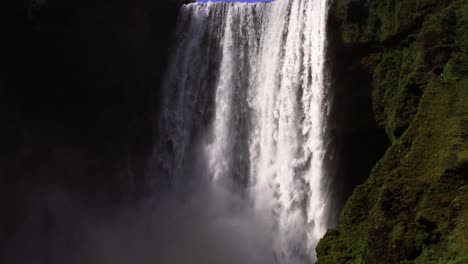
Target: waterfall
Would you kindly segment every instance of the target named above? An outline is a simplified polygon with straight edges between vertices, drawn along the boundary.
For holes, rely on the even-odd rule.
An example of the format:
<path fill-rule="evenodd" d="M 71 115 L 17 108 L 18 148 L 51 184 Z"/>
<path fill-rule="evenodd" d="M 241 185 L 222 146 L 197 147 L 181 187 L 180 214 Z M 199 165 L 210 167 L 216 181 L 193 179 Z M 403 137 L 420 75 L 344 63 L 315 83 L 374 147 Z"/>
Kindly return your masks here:
<path fill-rule="evenodd" d="M 164 85 L 161 113 L 157 126 L 159 133 L 157 166 L 174 188 L 189 181 L 205 177 L 212 186 L 228 186 L 232 191 L 242 193 L 247 204 L 270 219 L 275 238 L 273 251 L 278 264 L 310 263 L 315 260 L 314 248 L 326 231 L 328 212 L 325 168 L 328 112 L 325 60 L 327 0 L 277 0 L 269 3 L 194 3 L 183 6 L 180 11 L 176 40 Z"/>

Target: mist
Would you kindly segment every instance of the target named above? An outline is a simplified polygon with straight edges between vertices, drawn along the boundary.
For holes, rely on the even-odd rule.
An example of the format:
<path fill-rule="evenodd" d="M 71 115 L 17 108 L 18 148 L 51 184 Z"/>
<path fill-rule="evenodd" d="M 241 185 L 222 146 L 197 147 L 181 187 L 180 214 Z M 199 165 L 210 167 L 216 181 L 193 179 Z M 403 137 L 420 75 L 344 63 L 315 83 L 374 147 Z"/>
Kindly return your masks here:
<path fill-rule="evenodd" d="M 213 188 L 199 189 L 183 197 L 170 193 L 149 198 L 136 205 L 118 206 L 113 209 L 100 210 L 99 206 L 86 206 L 70 194 L 59 190 L 40 191 L 32 194 L 24 212 L 24 220 L 19 227 L 19 233 L 6 249 L 2 263 L 37 263 L 60 264 L 66 263 L 111 264 L 149 263 L 168 264 L 190 263 L 195 264 L 224 263 L 228 264 L 249 263 L 261 264 L 274 263 L 272 248 L 271 225 L 258 212 L 254 212 L 242 199 L 227 191 L 220 190 L 218 185 L 216 192 Z"/>

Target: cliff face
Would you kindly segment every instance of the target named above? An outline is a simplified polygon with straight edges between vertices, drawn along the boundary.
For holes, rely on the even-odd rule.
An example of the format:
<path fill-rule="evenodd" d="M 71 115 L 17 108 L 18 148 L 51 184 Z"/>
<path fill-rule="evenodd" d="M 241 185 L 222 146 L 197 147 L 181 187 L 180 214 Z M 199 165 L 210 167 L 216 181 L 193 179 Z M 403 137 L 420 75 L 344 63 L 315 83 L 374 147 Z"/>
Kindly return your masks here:
<path fill-rule="evenodd" d="M 386 132 L 392 144 L 381 159 L 374 167 L 368 179 L 356 188 L 343 209 L 338 230 L 330 230 L 317 247 L 319 263 L 468 263 L 468 33 L 468 2 L 464 0 L 335 0 L 331 10 L 330 29 L 334 51 L 343 54 L 337 61 L 350 69 L 348 73 L 344 70 L 334 78 L 343 78 L 357 70 L 370 76 L 368 83 L 364 82 L 360 85 L 371 87 L 373 110 L 377 122 Z"/>
<path fill-rule="evenodd" d="M 152 152 L 153 122 L 159 99 L 159 85 L 171 44 L 179 8 L 183 1 L 174 0 L 160 1 L 137 0 L 99 1 L 77 1 L 44 0 L 22 1 L 10 0 L 1 11 L 5 37 L 1 44 L 0 99 L 1 144 L 0 179 L 8 189 L 23 188 L 17 185 L 61 185 L 78 192 L 97 193 L 127 193 L 131 185 L 129 178 L 137 180 L 144 174 L 145 160 Z"/>
<path fill-rule="evenodd" d="M 100 203 L 106 203 L 101 208 L 110 208 L 109 203 L 120 203 L 143 194 L 146 162 L 152 151 L 153 131 L 153 119 L 157 110 L 160 79 L 164 70 L 181 1 L 174 0 L 160 1 L 61 0 L 27 1 L 7 0 L 0 10 L 2 39 L 0 46 L 0 203 L 3 212 L 0 221 L 0 263 L 5 244 L 23 228 L 24 220 L 30 218 L 29 208 L 37 206 L 31 203 L 41 195 L 58 189 L 66 191 L 96 207 Z M 57 220 L 48 213 L 46 204 L 34 215 L 39 226 Z"/>

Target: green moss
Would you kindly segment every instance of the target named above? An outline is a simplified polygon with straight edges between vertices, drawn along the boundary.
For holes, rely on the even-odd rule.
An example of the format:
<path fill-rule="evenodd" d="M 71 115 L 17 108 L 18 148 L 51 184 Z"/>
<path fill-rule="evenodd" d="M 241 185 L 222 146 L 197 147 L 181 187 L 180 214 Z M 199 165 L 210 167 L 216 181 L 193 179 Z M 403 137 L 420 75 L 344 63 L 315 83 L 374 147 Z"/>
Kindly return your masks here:
<path fill-rule="evenodd" d="M 360 42 L 383 41 L 396 36 L 418 26 L 421 20 L 422 20 L 435 9 L 447 4 L 452 1 L 428 0 L 337 0 L 336 7 L 336 16 L 342 21 L 342 37 L 345 43 Z"/>
<path fill-rule="evenodd" d="M 31 0 L 29 7 L 29 18 L 30 20 L 34 20 L 43 12 L 48 9 L 48 0 Z"/>
<path fill-rule="evenodd" d="M 415 263 L 468 263 L 468 33 L 468 2 L 461 0 L 435 2 L 431 1 L 394 1 L 357 1 L 368 11 L 365 20 L 352 21 L 348 16 L 349 1 L 338 1 L 337 12 L 344 12 L 343 28 L 344 42 L 364 42 L 384 47 L 380 52 L 365 55 L 362 61 L 371 61 L 373 81 L 373 103 L 376 119 L 386 132 L 393 143 L 384 156 L 375 166 L 368 180 L 356 189 L 343 210 L 340 221 L 339 231 L 333 231 L 322 240 L 317 248 L 319 263 Z M 377 26 L 379 30 L 371 36 L 369 29 Z M 387 42 L 390 37 L 398 36 L 397 41 Z M 414 31 L 403 31 L 414 26 Z M 424 13 L 423 21 L 416 24 Z M 403 7 L 413 11 L 405 11 Z"/>
<path fill-rule="evenodd" d="M 380 62 L 374 72 L 374 76 L 373 105 L 377 120 L 381 126 L 385 128 L 392 142 L 395 142 L 409 126 L 418 108 L 420 96 L 423 92 L 419 89 L 425 81 L 426 72 L 423 63 L 421 53 L 415 42 L 410 47 L 399 49 L 394 49 L 388 50 L 382 53 Z"/>
<path fill-rule="evenodd" d="M 32 0 L 31 3 L 31 7 L 34 9 L 38 10 L 44 8 L 47 4 L 47 0 Z"/>

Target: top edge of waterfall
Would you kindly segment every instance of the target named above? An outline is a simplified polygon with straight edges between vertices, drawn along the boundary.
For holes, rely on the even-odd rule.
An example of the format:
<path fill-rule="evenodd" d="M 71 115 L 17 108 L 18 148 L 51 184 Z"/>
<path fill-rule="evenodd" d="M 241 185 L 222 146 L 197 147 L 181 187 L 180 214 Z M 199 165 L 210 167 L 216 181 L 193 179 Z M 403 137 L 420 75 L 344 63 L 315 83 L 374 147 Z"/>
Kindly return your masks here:
<path fill-rule="evenodd" d="M 280 1 L 285 1 L 283 0 L 269 0 L 265 1 L 249 2 L 244 2 L 232 0 L 224 0 L 222 1 L 216 1 L 198 2 L 194 2 L 186 4 L 183 5 L 186 6 L 193 6 L 200 5 L 204 6 L 219 5 L 260 5 L 267 4 Z"/>
<path fill-rule="evenodd" d="M 197 0 L 199 1 L 194 1 L 197 2 L 201 3 L 214 2 L 228 2 L 245 3 L 252 3 L 267 2 L 271 2 L 276 0 L 250 0 L 252 1 L 244 0 L 207 0 L 203 1 Z"/>

